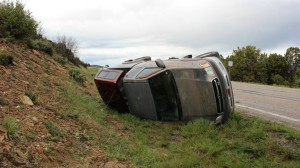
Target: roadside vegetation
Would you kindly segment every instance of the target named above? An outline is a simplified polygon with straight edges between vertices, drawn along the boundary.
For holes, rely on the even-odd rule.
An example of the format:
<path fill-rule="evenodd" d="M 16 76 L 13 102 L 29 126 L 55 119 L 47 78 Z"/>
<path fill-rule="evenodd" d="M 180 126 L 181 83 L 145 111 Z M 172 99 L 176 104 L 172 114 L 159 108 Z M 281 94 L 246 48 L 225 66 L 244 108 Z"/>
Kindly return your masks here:
<path fill-rule="evenodd" d="M 233 67 L 227 67 L 230 71 L 231 79 L 235 81 L 250 82 L 260 83 L 274 85 L 282 85 L 292 87 L 300 87 L 300 51 L 299 47 L 291 47 L 287 49 L 284 55 L 273 53 L 268 54 L 266 53 L 262 53 L 260 49 L 250 45 L 240 48 L 238 47 L 230 56 L 224 59 L 225 65 L 227 65 L 228 61 L 233 61 Z"/>

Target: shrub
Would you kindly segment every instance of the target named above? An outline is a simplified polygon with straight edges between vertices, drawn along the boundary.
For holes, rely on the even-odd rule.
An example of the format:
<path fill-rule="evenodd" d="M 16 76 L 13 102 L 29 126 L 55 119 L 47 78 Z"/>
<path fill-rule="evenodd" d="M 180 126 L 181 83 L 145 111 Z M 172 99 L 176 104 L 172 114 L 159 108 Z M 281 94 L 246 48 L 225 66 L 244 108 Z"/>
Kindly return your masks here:
<path fill-rule="evenodd" d="M 295 85 L 296 87 L 300 87 L 300 79 L 296 79 L 295 81 Z"/>
<path fill-rule="evenodd" d="M 1 106 L 5 106 L 8 105 L 8 102 L 6 98 L 1 96 L 0 97 L 0 104 Z"/>
<path fill-rule="evenodd" d="M 75 69 L 71 69 L 69 72 L 69 74 L 74 80 L 83 85 L 86 79 L 85 77 L 79 70 Z"/>
<path fill-rule="evenodd" d="M 283 77 L 280 75 L 277 74 L 272 76 L 272 80 L 275 84 L 279 85 L 283 85 L 285 81 Z"/>
<path fill-rule="evenodd" d="M 19 126 L 17 122 L 16 118 L 9 116 L 7 117 L 5 117 L 2 122 L 2 124 L 7 130 L 8 135 L 10 139 L 15 140 L 19 139 Z"/>
<path fill-rule="evenodd" d="M 53 47 L 51 42 L 47 40 L 43 39 L 38 39 L 36 40 L 30 40 L 28 44 L 28 45 L 30 48 L 45 52 L 46 53 L 52 56 L 53 54 Z"/>
<path fill-rule="evenodd" d="M 50 134 L 54 137 L 63 137 L 63 133 L 62 132 L 56 124 L 51 121 L 47 120 L 48 121 L 44 121 L 46 122 L 44 123 Z"/>
<path fill-rule="evenodd" d="M 5 65 L 3 66 L 8 65 L 12 65 L 13 63 L 13 58 L 10 54 L 4 53 L 0 53 L 0 65 Z"/>
<path fill-rule="evenodd" d="M 54 47 L 55 47 L 56 52 L 61 55 L 61 56 L 65 58 L 70 62 L 77 66 L 82 66 L 86 68 L 88 64 L 87 64 L 83 62 L 77 57 L 75 55 L 77 51 L 77 43 L 74 38 L 63 36 L 58 36 L 58 38 L 57 42 Z"/>
<path fill-rule="evenodd" d="M 2 1 L 0 4 L 0 37 L 8 38 L 11 37 L 21 40 L 29 39 L 37 36 L 37 30 L 38 24 L 32 17 L 30 12 L 24 9 L 24 5 L 22 3 L 18 2 Z"/>
<path fill-rule="evenodd" d="M 61 56 L 57 56 L 53 58 L 59 63 L 63 65 L 65 65 L 67 63 L 67 59 Z"/>
<path fill-rule="evenodd" d="M 34 104 L 36 104 L 38 99 L 38 96 L 32 92 L 30 91 L 26 91 L 25 94 L 27 96 L 31 99 Z"/>

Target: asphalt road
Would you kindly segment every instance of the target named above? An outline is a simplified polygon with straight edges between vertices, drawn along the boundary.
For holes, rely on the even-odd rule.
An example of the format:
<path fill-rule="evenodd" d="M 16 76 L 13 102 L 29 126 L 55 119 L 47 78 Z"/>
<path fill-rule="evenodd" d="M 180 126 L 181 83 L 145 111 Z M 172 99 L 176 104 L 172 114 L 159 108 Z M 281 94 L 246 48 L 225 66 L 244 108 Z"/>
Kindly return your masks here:
<path fill-rule="evenodd" d="M 281 87 L 261 85 L 244 83 L 238 82 L 232 82 L 235 99 L 236 110 L 237 109 L 248 114 L 258 116 L 270 120 L 277 121 L 282 123 L 286 123 L 291 126 L 300 129 L 300 89 L 297 89 Z"/>

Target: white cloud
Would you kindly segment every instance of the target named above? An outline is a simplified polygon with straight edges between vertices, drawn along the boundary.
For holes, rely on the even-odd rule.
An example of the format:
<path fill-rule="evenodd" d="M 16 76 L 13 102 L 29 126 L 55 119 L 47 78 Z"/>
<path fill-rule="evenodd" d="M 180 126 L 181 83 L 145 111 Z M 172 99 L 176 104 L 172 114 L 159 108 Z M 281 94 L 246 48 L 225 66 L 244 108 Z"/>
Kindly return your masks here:
<path fill-rule="evenodd" d="M 50 1 L 32 0 L 23 0 L 27 7 L 33 14 L 37 20 L 41 21 L 47 36 L 53 39 L 59 34 L 70 36 L 76 39 L 80 45 L 79 51 L 79 57 L 90 63 L 112 64 L 119 59 L 127 58 L 135 56 L 151 55 L 159 57 L 165 57 L 191 54 L 198 54 L 212 50 L 217 50 L 225 56 L 238 46 L 253 45 L 261 49 L 271 51 L 278 51 L 278 48 L 284 48 L 287 44 L 292 46 L 299 45 L 300 41 L 300 19 L 298 19 L 300 12 L 300 1 L 296 0 L 245 0 L 241 1 L 235 0 L 220 1 L 216 0 L 163 0 L 112 0 L 108 1 L 100 0 L 89 0 L 85 1 L 73 0 L 66 0 L 62 1 L 54 0 Z"/>

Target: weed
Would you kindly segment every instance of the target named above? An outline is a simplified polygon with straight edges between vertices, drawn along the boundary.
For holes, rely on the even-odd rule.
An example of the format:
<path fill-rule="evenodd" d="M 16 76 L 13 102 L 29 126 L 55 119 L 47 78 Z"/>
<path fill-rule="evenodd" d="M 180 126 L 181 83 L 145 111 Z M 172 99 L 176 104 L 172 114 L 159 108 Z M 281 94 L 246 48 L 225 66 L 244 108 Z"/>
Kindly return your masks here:
<path fill-rule="evenodd" d="M 10 54 L 6 53 L 0 53 L 0 65 L 5 65 L 3 66 L 9 65 L 13 65 L 13 58 Z"/>
<path fill-rule="evenodd" d="M 26 91 L 25 94 L 27 96 L 31 99 L 34 104 L 38 103 L 38 96 L 34 93 L 31 91 Z"/>
<path fill-rule="evenodd" d="M 41 65 L 45 70 L 46 73 L 49 73 L 50 71 L 50 66 L 47 62 L 43 62 Z"/>
<path fill-rule="evenodd" d="M 92 118 L 99 123 L 104 123 L 104 121 L 105 113 L 98 110 L 102 108 L 101 106 L 98 102 L 98 97 L 88 95 L 84 93 L 79 92 L 78 90 L 78 86 L 76 85 L 71 85 L 65 88 L 60 88 L 60 94 L 61 98 L 65 99 L 64 101 L 66 110 L 63 115 L 70 117 L 77 118 L 84 117 L 84 115 L 86 115 L 90 118 Z"/>
<path fill-rule="evenodd" d="M 64 65 L 69 61 L 67 59 L 63 57 L 58 55 L 59 56 L 54 57 L 55 61 L 56 61 L 61 64 Z"/>
<path fill-rule="evenodd" d="M 6 98 L 1 96 L 0 97 L 0 104 L 1 106 L 5 106 L 8 105 L 8 102 Z"/>
<path fill-rule="evenodd" d="M 83 85 L 86 79 L 85 77 L 82 73 L 82 72 L 77 69 L 70 69 L 69 72 L 69 76 L 70 76 L 76 81 L 82 85 Z"/>
<path fill-rule="evenodd" d="M 45 145 L 44 148 L 44 152 L 49 154 L 49 153 L 53 152 L 54 149 L 49 145 Z"/>
<path fill-rule="evenodd" d="M 25 133 L 25 137 L 29 139 L 34 139 L 35 137 L 35 133 L 33 131 L 27 130 Z"/>
<path fill-rule="evenodd" d="M 8 132 L 7 132 L 10 139 L 15 140 L 19 140 L 20 136 L 19 138 L 19 126 L 17 122 L 16 118 L 9 116 L 7 117 L 5 117 L 2 122 L 2 125 L 6 128 Z"/>
<path fill-rule="evenodd" d="M 99 70 L 99 68 L 95 67 L 88 67 L 87 70 L 87 75 L 92 81 L 94 77 L 96 75 Z"/>
<path fill-rule="evenodd" d="M 50 82 L 49 78 L 42 78 L 41 81 L 44 87 L 45 86 L 50 86 L 51 83 Z"/>
<path fill-rule="evenodd" d="M 66 112 L 60 113 L 61 118 L 63 119 L 70 118 L 74 119 L 78 119 L 80 115 L 80 111 L 76 110 L 67 110 Z"/>
<path fill-rule="evenodd" d="M 59 127 L 53 122 L 49 120 L 46 120 L 48 121 L 44 121 L 46 122 L 44 123 L 50 134 L 53 136 L 54 140 L 58 139 L 59 138 L 63 137 L 63 133 Z"/>

